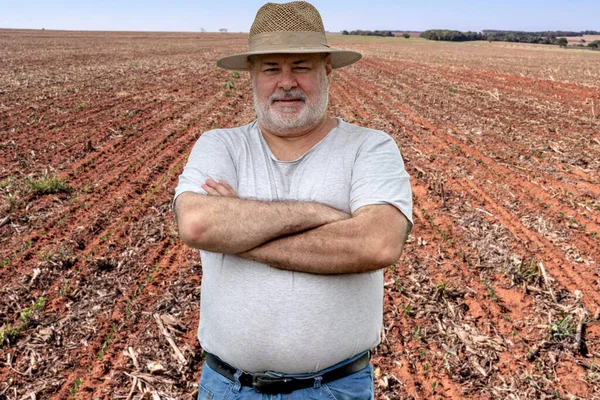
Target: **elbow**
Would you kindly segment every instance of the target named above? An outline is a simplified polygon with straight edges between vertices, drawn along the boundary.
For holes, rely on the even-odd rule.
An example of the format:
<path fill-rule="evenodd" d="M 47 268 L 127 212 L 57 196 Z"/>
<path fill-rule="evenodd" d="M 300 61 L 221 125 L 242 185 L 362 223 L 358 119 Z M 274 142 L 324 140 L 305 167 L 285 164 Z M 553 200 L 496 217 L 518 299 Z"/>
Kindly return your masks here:
<path fill-rule="evenodd" d="M 399 259 L 402 253 L 403 249 L 403 243 L 398 243 L 397 241 L 385 240 L 381 240 L 378 246 L 373 247 L 377 249 L 375 254 L 372 255 L 372 260 L 375 260 L 375 265 L 378 269 L 387 267 L 396 263 Z"/>
<path fill-rule="evenodd" d="M 229 240 L 223 240 L 215 231 L 209 220 L 197 216 L 191 217 L 179 221 L 178 227 L 179 235 L 184 243 L 188 246 L 196 249 L 219 253 L 236 254 L 243 251 L 248 250 L 248 248 L 239 248 L 231 244 Z"/>
<path fill-rule="evenodd" d="M 179 234 L 183 242 L 187 245 L 193 248 L 200 249 L 205 249 L 206 245 L 207 230 L 205 226 L 202 222 L 197 220 L 193 218 L 187 218 L 187 216 L 181 216 L 178 220 L 178 228 Z"/>

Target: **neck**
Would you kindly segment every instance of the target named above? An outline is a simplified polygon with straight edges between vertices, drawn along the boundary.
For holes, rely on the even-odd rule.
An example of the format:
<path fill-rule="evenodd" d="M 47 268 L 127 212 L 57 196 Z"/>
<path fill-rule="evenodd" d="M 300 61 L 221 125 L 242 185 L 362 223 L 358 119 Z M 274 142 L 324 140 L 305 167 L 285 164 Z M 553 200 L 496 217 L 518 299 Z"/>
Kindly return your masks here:
<path fill-rule="evenodd" d="M 325 137 L 332 129 L 336 127 L 338 123 L 336 119 L 325 114 L 321 120 L 315 126 L 303 131 L 297 133 L 287 134 L 282 134 L 265 129 L 259 121 L 259 126 L 267 144 L 276 158 L 282 161 L 292 161 L 299 158 Z"/>

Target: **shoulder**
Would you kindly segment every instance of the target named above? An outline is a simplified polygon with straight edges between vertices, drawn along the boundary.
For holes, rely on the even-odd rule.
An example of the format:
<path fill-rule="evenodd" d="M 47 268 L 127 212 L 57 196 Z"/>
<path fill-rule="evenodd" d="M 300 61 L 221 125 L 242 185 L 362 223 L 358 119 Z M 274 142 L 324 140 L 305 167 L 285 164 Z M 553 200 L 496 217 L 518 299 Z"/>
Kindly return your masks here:
<path fill-rule="evenodd" d="M 225 143 L 230 142 L 238 142 L 241 140 L 249 140 L 252 135 L 256 133 L 257 125 L 256 120 L 246 125 L 230 128 L 219 128 L 207 131 L 203 133 L 200 137 L 206 139 L 220 141 Z"/>
<path fill-rule="evenodd" d="M 195 149 L 207 151 L 220 151 L 225 150 L 234 158 L 241 152 L 245 151 L 244 149 L 254 148 L 258 140 L 258 129 L 255 121 L 246 125 L 230 128 L 222 128 L 210 130 L 203 133 L 198 138 L 194 147 Z"/>
<path fill-rule="evenodd" d="M 343 135 L 345 137 L 349 140 L 356 143 L 360 147 L 365 145 L 382 144 L 386 143 L 396 145 L 396 143 L 392 137 L 386 132 L 356 125 L 348 123 L 338 118 L 339 123 L 338 127 Z"/>

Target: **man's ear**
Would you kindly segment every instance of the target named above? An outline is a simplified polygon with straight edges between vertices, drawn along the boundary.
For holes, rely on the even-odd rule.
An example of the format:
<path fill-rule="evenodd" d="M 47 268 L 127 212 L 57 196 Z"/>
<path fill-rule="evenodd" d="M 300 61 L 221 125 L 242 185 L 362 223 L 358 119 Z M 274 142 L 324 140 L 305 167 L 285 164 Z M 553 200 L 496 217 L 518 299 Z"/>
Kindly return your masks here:
<path fill-rule="evenodd" d="M 330 77 L 333 70 L 331 63 L 331 54 L 327 54 L 326 58 L 325 59 L 326 74 Z"/>
<path fill-rule="evenodd" d="M 246 60 L 247 67 L 247 71 L 251 74 L 249 75 L 252 76 L 252 73 L 254 65 L 254 61 L 251 57 L 253 56 L 248 56 Z"/>

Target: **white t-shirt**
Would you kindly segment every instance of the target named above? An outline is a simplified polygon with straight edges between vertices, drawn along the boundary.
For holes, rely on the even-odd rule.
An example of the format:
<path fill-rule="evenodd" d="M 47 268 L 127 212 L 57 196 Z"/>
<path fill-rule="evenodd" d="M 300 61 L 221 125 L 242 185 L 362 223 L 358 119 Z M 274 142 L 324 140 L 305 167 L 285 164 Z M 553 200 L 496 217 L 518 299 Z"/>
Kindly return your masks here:
<path fill-rule="evenodd" d="M 301 373 L 316 372 L 378 345 L 382 326 L 383 296 L 383 270 L 360 274 L 332 275 L 319 275 L 283 270 L 233 255 L 201 251 L 202 275 L 200 322 L 198 337 L 203 348 L 235 367 L 248 372 L 273 371 L 284 373 Z M 412 224 L 412 195 L 409 178 L 396 143 L 385 133 L 352 125 L 338 119 L 338 126 L 299 159 L 292 161 L 280 161 L 273 155 L 265 141 L 256 122 L 241 127 L 209 131 L 200 136 L 192 151 L 175 192 L 175 197 L 187 191 L 206 195 L 201 186 L 208 178 L 227 181 L 241 198 L 262 201 L 307 201 L 321 203 L 352 214 L 359 208 L 366 205 L 391 204 L 400 210 Z"/>

